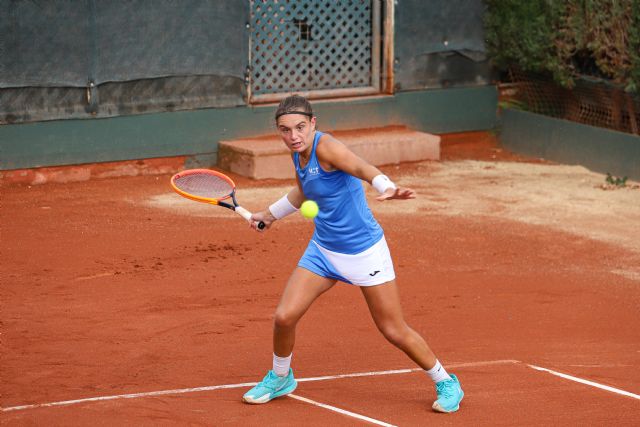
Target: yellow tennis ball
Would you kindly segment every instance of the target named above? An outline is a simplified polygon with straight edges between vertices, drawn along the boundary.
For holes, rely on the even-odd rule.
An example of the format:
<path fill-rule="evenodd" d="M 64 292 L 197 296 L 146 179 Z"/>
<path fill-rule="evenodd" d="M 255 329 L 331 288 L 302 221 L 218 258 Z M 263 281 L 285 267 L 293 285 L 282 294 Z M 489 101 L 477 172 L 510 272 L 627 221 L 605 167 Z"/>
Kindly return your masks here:
<path fill-rule="evenodd" d="M 319 209 L 319 208 L 316 202 L 311 200 L 307 200 L 302 203 L 302 204 L 300 208 L 300 213 L 306 218 L 310 218 L 308 219 L 314 218 L 318 215 Z"/>

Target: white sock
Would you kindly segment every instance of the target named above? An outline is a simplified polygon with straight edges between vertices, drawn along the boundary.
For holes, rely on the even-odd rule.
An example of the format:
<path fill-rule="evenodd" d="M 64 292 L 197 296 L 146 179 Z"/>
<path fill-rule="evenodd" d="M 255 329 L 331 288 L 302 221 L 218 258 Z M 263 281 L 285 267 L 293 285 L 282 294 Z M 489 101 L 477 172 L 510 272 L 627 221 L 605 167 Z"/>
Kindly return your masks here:
<path fill-rule="evenodd" d="M 273 370 L 278 376 L 283 377 L 288 375 L 291 363 L 292 355 L 291 353 L 288 357 L 283 357 L 277 356 L 274 352 L 273 359 Z"/>
<path fill-rule="evenodd" d="M 429 370 L 425 370 L 426 374 L 431 378 L 434 383 L 437 383 L 446 380 L 450 380 L 451 378 L 444 368 L 437 359 L 435 366 Z"/>

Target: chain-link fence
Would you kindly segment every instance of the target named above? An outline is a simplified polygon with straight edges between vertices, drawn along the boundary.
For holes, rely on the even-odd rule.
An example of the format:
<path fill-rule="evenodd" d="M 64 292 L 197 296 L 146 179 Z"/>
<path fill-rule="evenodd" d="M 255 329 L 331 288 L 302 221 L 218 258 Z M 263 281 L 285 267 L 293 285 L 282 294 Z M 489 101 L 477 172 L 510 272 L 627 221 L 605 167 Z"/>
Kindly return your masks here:
<path fill-rule="evenodd" d="M 633 134 L 640 135 L 640 95 L 626 92 L 622 89 L 599 81 L 577 80 L 575 87 L 570 89 L 559 86 L 550 79 L 538 75 L 511 70 L 508 76 L 514 90 L 510 100 L 521 108 L 532 112 L 593 126 L 601 127 Z"/>

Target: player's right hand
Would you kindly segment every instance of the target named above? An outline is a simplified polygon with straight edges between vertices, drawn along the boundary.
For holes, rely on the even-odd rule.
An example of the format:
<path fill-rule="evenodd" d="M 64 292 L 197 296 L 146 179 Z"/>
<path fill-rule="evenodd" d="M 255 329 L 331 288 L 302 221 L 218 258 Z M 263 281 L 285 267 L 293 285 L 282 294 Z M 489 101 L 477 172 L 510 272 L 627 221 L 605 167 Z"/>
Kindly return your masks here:
<path fill-rule="evenodd" d="M 267 210 L 258 212 L 252 214 L 251 218 L 250 227 L 259 232 L 265 231 L 265 230 L 269 229 L 271 225 L 276 219 L 271 213 L 268 209 Z M 262 229 L 258 229 L 258 225 L 262 221 L 266 226 Z"/>

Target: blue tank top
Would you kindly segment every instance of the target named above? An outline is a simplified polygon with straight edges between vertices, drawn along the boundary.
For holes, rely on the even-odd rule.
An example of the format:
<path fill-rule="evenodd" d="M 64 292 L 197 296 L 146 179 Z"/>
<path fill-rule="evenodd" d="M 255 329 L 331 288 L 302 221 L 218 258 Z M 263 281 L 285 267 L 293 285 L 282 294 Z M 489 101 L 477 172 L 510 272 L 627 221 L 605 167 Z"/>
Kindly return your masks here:
<path fill-rule="evenodd" d="M 346 254 L 356 254 L 366 250 L 382 238 L 383 232 L 369 208 L 366 199 L 362 181 L 358 178 L 339 170 L 329 172 L 322 169 L 318 161 L 316 153 L 318 142 L 323 133 L 316 130 L 309 160 L 303 169 L 300 165 L 299 153 L 294 153 L 294 165 L 302 186 L 305 198 L 316 201 L 319 207 L 319 212 L 315 219 L 315 231 L 312 239 L 325 248 L 331 251 Z"/>

